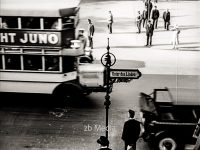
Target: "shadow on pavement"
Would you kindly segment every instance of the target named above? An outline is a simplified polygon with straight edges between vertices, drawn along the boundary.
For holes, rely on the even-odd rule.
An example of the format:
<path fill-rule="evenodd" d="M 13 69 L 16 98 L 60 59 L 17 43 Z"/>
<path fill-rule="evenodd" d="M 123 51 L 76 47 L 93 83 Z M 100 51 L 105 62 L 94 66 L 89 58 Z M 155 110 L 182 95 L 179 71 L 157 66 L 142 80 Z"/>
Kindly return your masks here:
<path fill-rule="evenodd" d="M 51 110 L 54 110 L 58 108 L 67 108 L 65 107 L 74 108 L 86 108 L 91 109 L 100 107 L 95 103 L 95 99 L 93 99 L 89 97 L 85 97 L 69 102 L 65 102 L 55 99 L 52 95 L 44 94 L 36 94 L 16 93 L 0 93 L 1 101 L 0 111 L 1 110 L 7 111 L 5 110 L 11 111 L 28 112 L 32 112 L 36 111 L 40 113 L 46 113 Z"/>

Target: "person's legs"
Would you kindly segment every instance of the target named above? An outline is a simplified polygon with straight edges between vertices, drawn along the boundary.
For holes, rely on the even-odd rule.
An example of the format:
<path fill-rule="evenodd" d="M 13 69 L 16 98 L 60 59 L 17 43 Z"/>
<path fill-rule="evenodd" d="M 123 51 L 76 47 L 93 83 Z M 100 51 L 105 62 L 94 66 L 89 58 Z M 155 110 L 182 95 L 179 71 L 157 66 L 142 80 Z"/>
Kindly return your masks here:
<path fill-rule="evenodd" d="M 149 33 L 147 36 L 147 42 L 146 46 L 150 45 L 149 44 Z"/>
<path fill-rule="evenodd" d="M 90 40 L 91 44 L 89 45 L 91 45 L 91 49 L 93 49 L 93 40 L 92 36 Z"/>
<path fill-rule="evenodd" d="M 150 37 L 150 45 L 152 45 L 152 35 L 150 35 L 149 39 Z"/>
<path fill-rule="evenodd" d="M 112 23 L 108 23 L 108 29 L 109 33 L 112 33 Z"/>
<path fill-rule="evenodd" d="M 138 33 L 140 33 L 139 28 L 139 22 L 137 22 Z"/>
<path fill-rule="evenodd" d="M 155 19 L 153 19 L 153 26 L 155 29 Z"/>
<path fill-rule="evenodd" d="M 166 27 L 168 31 L 169 29 L 169 22 L 166 22 Z"/>
<path fill-rule="evenodd" d="M 145 19 L 142 19 L 143 23 L 143 29 L 145 24 Z"/>
<path fill-rule="evenodd" d="M 155 27 L 157 30 L 157 27 L 158 19 L 155 19 Z"/>
<path fill-rule="evenodd" d="M 112 23 L 110 23 L 110 33 L 112 33 Z"/>
<path fill-rule="evenodd" d="M 139 25 L 139 33 L 141 33 L 141 24 L 142 22 L 140 20 Z"/>

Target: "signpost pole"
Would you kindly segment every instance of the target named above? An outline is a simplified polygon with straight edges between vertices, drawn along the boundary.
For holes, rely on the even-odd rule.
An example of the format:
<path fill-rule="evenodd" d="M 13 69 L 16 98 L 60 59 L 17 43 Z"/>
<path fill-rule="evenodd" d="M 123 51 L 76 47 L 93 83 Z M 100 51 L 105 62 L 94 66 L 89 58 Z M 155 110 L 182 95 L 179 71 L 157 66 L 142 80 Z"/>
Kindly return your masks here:
<path fill-rule="evenodd" d="M 109 37 L 108 40 L 107 52 L 106 59 L 106 88 L 107 86 L 106 92 L 105 101 L 104 103 L 106 111 L 106 137 L 108 140 L 108 133 L 109 129 L 107 128 L 109 128 L 108 123 L 109 111 L 109 107 L 111 103 L 110 98 L 110 94 L 109 96 L 110 90 L 110 83 L 109 85 L 110 77 L 110 71 L 111 61 L 110 54 L 109 49 L 110 51 L 109 41 Z"/>

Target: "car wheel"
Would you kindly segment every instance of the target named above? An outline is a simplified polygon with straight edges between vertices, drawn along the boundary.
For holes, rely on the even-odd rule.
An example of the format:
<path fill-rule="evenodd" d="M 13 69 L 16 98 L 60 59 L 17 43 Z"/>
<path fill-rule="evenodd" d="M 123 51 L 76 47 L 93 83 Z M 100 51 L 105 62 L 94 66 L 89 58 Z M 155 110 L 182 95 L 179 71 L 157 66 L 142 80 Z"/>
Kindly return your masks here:
<path fill-rule="evenodd" d="M 169 137 L 165 137 L 161 139 L 160 139 L 158 143 L 158 150 L 177 150 L 177 145 L 178 147 L 177 143 L 173 138 Z"/>

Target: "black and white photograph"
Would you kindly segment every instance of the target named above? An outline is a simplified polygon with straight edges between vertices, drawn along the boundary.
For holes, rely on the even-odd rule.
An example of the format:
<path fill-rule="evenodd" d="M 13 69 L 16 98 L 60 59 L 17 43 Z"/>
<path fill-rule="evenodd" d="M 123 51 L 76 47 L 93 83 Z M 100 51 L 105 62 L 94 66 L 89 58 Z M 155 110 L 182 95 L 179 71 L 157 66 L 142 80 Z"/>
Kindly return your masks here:
<path fill-rule="evenodd" d="M 200 0 L 0 0 L 0 150 L 200 150 L 200 13 Z"/>

